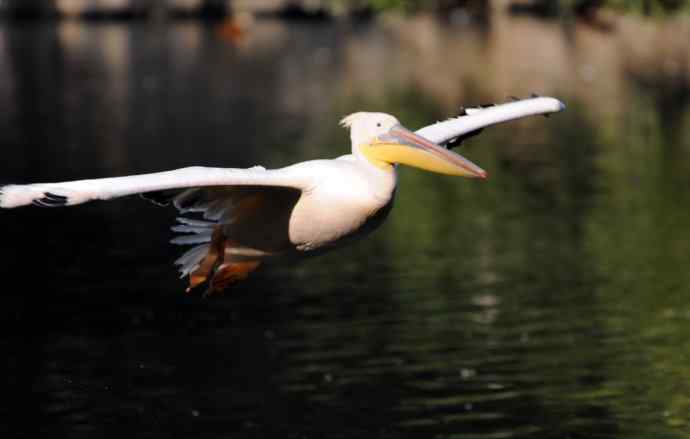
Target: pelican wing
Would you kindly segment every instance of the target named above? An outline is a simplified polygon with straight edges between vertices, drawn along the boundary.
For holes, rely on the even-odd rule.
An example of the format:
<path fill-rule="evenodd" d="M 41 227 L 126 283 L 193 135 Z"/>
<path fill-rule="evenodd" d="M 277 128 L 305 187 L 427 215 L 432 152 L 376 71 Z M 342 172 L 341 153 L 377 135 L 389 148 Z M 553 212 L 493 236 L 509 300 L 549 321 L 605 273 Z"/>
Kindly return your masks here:
<path fill-rule="evenodd" d="M 226 286 L 242 278 L 258 267 L 262 258 L 280 253 L 291 247 L 288 231 L 291 213 L 302 194 L 301 190 L 280 186 L 235 186 L 197 187 L 183 190 L 169 200 L 184 215 L 196 215 L 198 217 L 182 216 L 177 219 L 178 223 L 171 229 L 180 234 L 170 242 L 181 245 L 195 245 L 174 262 L 179 266 L 181 277 L 190 276 L 190 289 L 210 279 L 210 292 L 221 290 Z"/>
<path fill-rule="evenodd" d="M 310 184 L 309 175 L 299 171 L 296 166 L 273 170 L 267 170 L 259 166 L 246 169 L 197 167 L 190 167 L 170 171 L 121 177 L 93 179 L 53 183 L 42 183 L 22 185 L 8 185 L 0 188 L 0 208 L 10 208 L 32 204 L 44 207 L 66 206 L 79 204 L 93 200 L 105 200 L 134 194 L 159 193 L 151 197 L 160 202 L 161 191 L 165 191 L 212 186 L 262 186 L 291 188 L 301 190 Z"/>
<path fill-rule="evenodd" d="M 172 230 L 180 234 L 171 241 L 176 244 L 193 246 L 176 261 L 182 276 L 189 276 L 189 288 L 209 281 L 209 292 L 219 291 L 245 277 L 259 266 L 263 257 L 282 252 L 290 248 L 289 221 L 292 210 L 304 191 L 313 186 L 314 173 L 302 167 L 305 163 L 271 171 L 260 167 L 240 169 L 193 167 L 164 172 L 120 177 L 62 182 L 3 186 L 0 190 L 0 207 L 8 208 L 31 204 L 46 207 L 68 206 L 95 200 L 105 200 L 139 193 L 159 204 L 172 203 L 183 214 L 197 214 L 197 218 L 181 216 Z"/>
<path fill-rule="evenodd" d="M 417 134 L 439 144 L 447 144 L 457 139 L 463 139 L 479 133 L 485 127 L 532 115 L 547 115 L 551 113 L 562 111 L 565 107 L 563 103 L 557 99 L 549 97 L 534 97 L 507 103 L 469 108 L 464 109 L 464 114 L 458 117 L 426 126 L 415 132 Z"/>

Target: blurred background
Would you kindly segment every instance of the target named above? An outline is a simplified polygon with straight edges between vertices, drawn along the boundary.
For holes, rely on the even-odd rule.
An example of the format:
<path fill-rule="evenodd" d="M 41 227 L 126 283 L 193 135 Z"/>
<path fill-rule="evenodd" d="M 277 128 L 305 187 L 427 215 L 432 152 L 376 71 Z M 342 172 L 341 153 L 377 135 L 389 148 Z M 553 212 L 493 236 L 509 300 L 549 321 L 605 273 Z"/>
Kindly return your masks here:
<path fill-rule="evenodd" d="M 172 265 L 181 249 L 167 243 L 175 213 L 133 198 L 60 209 L 27 208 L 0 212 L 2 296 L 0 308 L 0 432 L 3 437 L 210 437 L 631 438 L 681 438 L 690 435 L 690 10 L 686 0 L 513 1 L 391 0 L 220 1 L 216 0 L 0 0 L 0 183 L 56 181 L 158 171 L 191 165 L 243 167 L 259 164 L 272 167 L 349 152 L 349 136 L 336 122 L 347 113 L 362 110 L 390 112 L 413 129 L 459 113 L 462 107 L 538 93 L 563 99 L 568 110 L 550 118 L 533 118 L 488 129 L 462 146 L 462 153 L 490 172 L 488 181 L 469 181 L 403 168 L 396 206 L 386 224 L 369 238 L 336 252 L 295 265 L 265 269 L 219 298 L 188 296 Z"/>

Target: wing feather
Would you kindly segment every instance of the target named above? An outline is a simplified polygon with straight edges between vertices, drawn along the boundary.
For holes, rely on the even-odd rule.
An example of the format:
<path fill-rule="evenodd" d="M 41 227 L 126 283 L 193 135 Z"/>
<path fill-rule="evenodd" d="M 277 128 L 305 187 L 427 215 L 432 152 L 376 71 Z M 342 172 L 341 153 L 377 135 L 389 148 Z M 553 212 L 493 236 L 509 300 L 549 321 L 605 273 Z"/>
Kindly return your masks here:
<path fill-rule="evenodd" d="M 439 144 L 445 144 L 453 140 L 488 126 L 528 116 L 552 113 L 562 111 L 565 107 L 561 101 L 550 97 L 534 97 L 501 104 L 464 109 L 464 114 L 459 117 L 429 125 L 416 131 L 419 135 Z"/>
<path fill-rule="evenodd" d="M 198 234 L 179 236 L 172 239 L 169 241 L 173 244 L 184 245 L 188 245 L 206 243 L 210 241 L 213 233 L 201 233 Z"/>
<path fill-rule="evenodd" d="M 181 217 L 176 220 L 180 223 L 172 227 L 173 232 L 185 234 L 172 239 L 171 243 L 183 245 L 198 245 L 185 253 L 176 262 L 183 276 L 195 272 L 201 265 L 206 266 L 207 270 L 201 270 L 206 274 L 197 273 L 195 279 L 207 278 L 220 267 L 219 262 L 211 263 L 215 259 L 231 262 L 235 257 L 244 260 L 259 257 L 283 250 L 289 243 L 287 227 L 292 209 L 301 195 L 301 191 L 283 187 L 249 186 L 234 186 L 230 187 L 204 187 L 187 190 L 171 202 L 182 212 L 201 213 L 204 220 Z"/>
<path fill-rule="evenodd" d="M 104 200 L 136 194 L 213 186 L 254 186 L 283 187 L 301 190 L 311 185 L 311 176 L 299 164 L 280 169 L 270 170 L 260 167 L 244 169 L 228 168 L 190 167 L 170 171 L 121 177 L 107 178 L 51 183 L 42 183 L 22 185 L 8 185 L 0 188 L 0 208 L 10 208 L 32 204 L 49 207 L 81 204 L 93 200 Z M 195 204 L 193 197 L 199 194 L 192 189 L 182 192 L 183 197 L 175 195 L 176 205 Z M 151 196 L 157 203 L 164 203 L 166 198 Z M 165 193 L 165 197 L 170 197 L 169 193 Z"/>
<path fill-rule="evenodd" d="M 192 248 L 186 252 L 175 261 L 175 265 L 180 265 L 180 278 L 184 277 L 198 268 L 201 261 L 208 253 L 210 246 L 209 244 L 203 244 Z"/>

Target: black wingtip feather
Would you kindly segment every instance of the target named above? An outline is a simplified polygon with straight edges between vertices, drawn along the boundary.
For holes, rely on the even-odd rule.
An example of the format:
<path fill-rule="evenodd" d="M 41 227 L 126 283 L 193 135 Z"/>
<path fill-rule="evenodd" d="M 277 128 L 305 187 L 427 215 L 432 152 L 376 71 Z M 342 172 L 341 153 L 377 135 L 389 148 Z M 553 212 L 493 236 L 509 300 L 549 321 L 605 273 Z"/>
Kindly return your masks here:
<path fill-rule="evenodd" d="M 50 192 L 46 192 L 45 194 L 44 192 L 44 196 L 52 200 L 61 201 L 67 202 L 68 198 L 69 197 L 65 196 L 54 194 Z"/>
<path fill-rule="evenodd" d="M 55 194 L 49 192 L 45 192 L 43 197 L 32 201 L 32 205 L 40 207 L 59 207 L 67 205 L 68 201 L 68 197 Z"/>
<path fill-rule="evenodd" d="M 475 130 L 466 133 L 460 136 L 459 136 L 446 144 L 446 148 L 449 149 L 455 148 L 460 146 L 462 142 L 481 133 L 483 131 L 483 127 Z"/>

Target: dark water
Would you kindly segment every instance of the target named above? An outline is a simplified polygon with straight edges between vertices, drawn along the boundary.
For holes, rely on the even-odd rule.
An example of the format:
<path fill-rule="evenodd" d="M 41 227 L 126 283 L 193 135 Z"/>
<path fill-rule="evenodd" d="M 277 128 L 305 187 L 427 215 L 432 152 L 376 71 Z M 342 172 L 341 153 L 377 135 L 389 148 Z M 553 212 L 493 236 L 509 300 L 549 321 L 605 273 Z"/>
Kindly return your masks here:
<path fill-rule="evenodd" d="M 278 165 L 347 152 L 347 135 L 335 122 L 350 110 L 388 110 L 413 129 L 453 113 L 460 105 L 538 91 L 563 98 L 569 111 L 547 120 L 540 118 L 490 130 L 468 144 L 464 153 L 488 170 L 492 178 L 479 183 L 404 169 L 397 204 L 387 224 L 369 239 L 323 257 L 261 272 L 219 299 L 186 296 L 171 264 L 180 249 L 166 243 L 174 213 L 134 198 L 61 209 L 23 209 L 0 212 L 2 295 L 1 309 L 0 428 L 4 437 L 351 437 L 574 438 L 687 437 L 690 432 L 690 129 L 690 110 L 685 87 L 636 65 L 610 41 L 616 37 L 529 20 L 499 24 L 485 31 L 417 21 L 408 24 L 370 25 L 258 22 L 243 35 L 197 24 L 7 24 L 0 26 L 0 179 L 4 182 L 51 181 L 155 171 L 195 164 L 222 166 Z"/>

